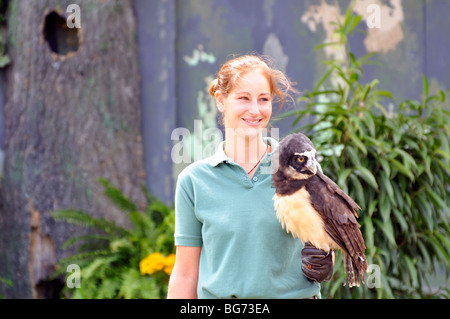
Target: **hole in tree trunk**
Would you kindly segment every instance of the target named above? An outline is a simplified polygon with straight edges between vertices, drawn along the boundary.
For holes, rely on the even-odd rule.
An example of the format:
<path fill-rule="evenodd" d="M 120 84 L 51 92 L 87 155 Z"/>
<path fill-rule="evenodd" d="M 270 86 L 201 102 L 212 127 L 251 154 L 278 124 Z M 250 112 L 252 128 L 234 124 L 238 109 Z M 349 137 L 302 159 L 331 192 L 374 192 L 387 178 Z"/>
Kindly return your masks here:
<path fill-rule="evenodd" d="M 77 52 L 79 45 L 78 28 L 70 28 L 67 26 L 66 19 L 55 11 L 52 11 L 46 15 L 44 25 L 43 31 L 45 40 L 48 44 L 52 52 L 61 55 L 65 55 L 71 52 Z"/>
<path fill-rule="evenodd" d="M 61 292 L 64 286 L 64 282 L 62 280 L 58 279 L 54 279 L 52 280 L 41 280 L 36 286 L 37 299 L 59 299 L 60 297 Z"/>

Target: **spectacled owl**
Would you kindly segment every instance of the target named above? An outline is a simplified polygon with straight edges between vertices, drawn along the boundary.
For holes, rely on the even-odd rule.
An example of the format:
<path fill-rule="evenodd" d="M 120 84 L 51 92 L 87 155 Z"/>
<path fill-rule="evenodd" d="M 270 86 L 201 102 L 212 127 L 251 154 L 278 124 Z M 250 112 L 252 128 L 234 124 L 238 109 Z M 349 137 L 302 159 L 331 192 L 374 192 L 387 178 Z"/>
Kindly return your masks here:
<path fill-rule="evenodd" d="M 282 140 L 274 152 L 272 158 L 272 167 L 273 171 L 272 178 L 276 192 L 273 199 L 277 217 L 283 228 L 304 243 L 308 242 L 314 246 L 327 252 L 338 250 L 342 250 L 347 283 L 351 287 L 360 285 L 360 276 L 364 284 L 364 275 L 367 270 L 367 261 L 364 253 L 366 248 L 357 218 L 357 212 L 360 208 L 351 197 L 344 192 L 335 182 L 322 173 L 316 158 L 316 151 L 310 139 L 302 133 L 295 133 L 288 136 Z"/>

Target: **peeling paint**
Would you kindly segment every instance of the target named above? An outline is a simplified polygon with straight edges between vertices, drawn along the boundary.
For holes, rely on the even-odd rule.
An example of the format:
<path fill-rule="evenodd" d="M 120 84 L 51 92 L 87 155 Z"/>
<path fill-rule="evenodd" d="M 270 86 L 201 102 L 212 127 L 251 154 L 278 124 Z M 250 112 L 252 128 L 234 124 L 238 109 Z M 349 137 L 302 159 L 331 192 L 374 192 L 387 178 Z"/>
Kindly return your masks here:
<path fill-rule="evenodd" d="M 198 49 L 194 49 L 191 57 L 187 56 L 188 55 L 183 56 L 184 61 L 191 67 L 196 66 L 201 62 L 206 62 L 210 64 L 214 64 L 216 62 L 216 58 L 213 53 L 208 53 L 203 50 L 203 45 L 199 44 L 197 48 Z"/>
<path fill-rule="evenodd" d="M 364 21 L 371 15 L 367 10 L 369 5 L 374 4 L 380 6 L 381 20 L 380 28 L 368 28 L 366 37 L 364 41 L 365 48 L 369 52 L 380 52 L 387 53 L 388 51 L 395 50 L 397 46 L 404 38 L 404 34 L 401 25 L 404 19 L 402 0 L 393 0 L 388 4 L 383 4 L 381 0 L 360 0 L 355 1 L 354 12 L 362 16 Z M 329 43 L 338 41 L 337 35 L 333 32 L 334 26 L 329 23 L 338 21 L 343 22 L 345 18 L 345 13 L 341 13 L 340 9 L 338 5 L 330 5 L 324 0 L 318 5 L 313 5 L 309 6 L 307 11 L 302 15 L 301 20 L 312 32 L 316 32 L 318 25 L 322 26 L 325 32 L 326 36 L 323 43 Z M 342 57 L 343 52 L 339 52 L 339 47 L 331 45 L 324 47 L 325 54 L 329 57 L 337 59 Z"/>
<path fill-rule="evenodd" d="M 307 25 L 311 32 L 316 32 L 319 24 L 323 27 L 326 36 L 323 43 L 327 43 L 338 42 L 338 36 L 333 31 L 335 26 L 329 23 L 339 21 L 343 21 L 344 17 L 341 13 L 338 5 L 331 5 L 322 0 L 320 5 L 313 5 L 309 6 L 307 11 L 303 14 L 301 18 L 301 22 Z M 328 57 L 332 57 L 338 59 L 342 58 L 343 52 L 340 51 L 339 47 L 331 45 L 329 45 L 324 48 L 325 53 Z"/>
<path fill-rule="evenodd" d="M 56 269 L 56 247 L 52 238 L 47 234 L 42 234 L 41 227 L 40 213 L 34 206 L 31 197 L 28 201 L 27 208 L 30 214 L 30 222 L 31 234 L 29 250 L 29 258 L 28 265 L 31 284 L 32 282 L 32 294 L 33 298 L 38 298 L 37 286 L 41 281 L 45 281 L 49 279 Z"/>
<path fill-rule="evenodd" d="M 365 48 L 369 52 L 380 52 L 387 53 L 388 51 L 395 50 L 397 46 L 404 38 L 404 34 L 401 26 L 404 19 L 403 9 L 401 0 L 394 0 L 390 1 L 390 5 L 382 4 L 380 0 L 360 0 L 355 3 L 354 11 L 362 16 L 365 21 L 371 15 L 367 11 L 368 4 L 377 4 L 380 8 L 380 28 L 369 28 L 367 31 L 367 35 L 364 41 Z"/>
<path fill-rule="evenodd" d="M 274 33 L 270 33 L 267 38 L 264 44 L 263 49 L 263 54 L 266 55 L 271 56 L 276 62 L 277 60 L 277 66 L 281 71 L 286 72 L 287 65 L 289 61 L 289 57 L 283 52 L 283 48 L 278 38 Z"/>

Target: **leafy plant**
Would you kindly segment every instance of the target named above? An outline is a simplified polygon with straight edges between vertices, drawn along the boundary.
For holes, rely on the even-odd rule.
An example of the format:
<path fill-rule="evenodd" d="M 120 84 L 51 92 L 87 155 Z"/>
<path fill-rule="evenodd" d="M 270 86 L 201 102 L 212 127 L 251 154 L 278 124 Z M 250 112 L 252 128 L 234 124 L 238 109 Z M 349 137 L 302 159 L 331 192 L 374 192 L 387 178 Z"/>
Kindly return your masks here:
<path fill-rule="evenodd" d="M 11 280 L 1 277 L 0 278 L 0 283 L 3 283 L 11 287 L 13 286 L 13 284 Z M 4 297 L 1 293 L 0 295 L 0 299 L 3 299 Z"/>
<path fill-rule="evenodd" d="M 90 229 L 89 234 L 77 236 L 70 239 L 64 244 L 63 249 L 75 244 L 79 244 L 77 253 L 59 261 L 57 275 L 62 274 L 69 276 L 65 271 L 70 264 L 77 264 L 81 270 L 81 288 L 65 288 L 64 293 L 65 297 L 97 299 L 126 298 L 165 298 L 167 291 L 167 284 L 171 268 L 169 264 L 174 262 L 174 244 L 173 240 L 174 226 L 174 211 L 153 196 L 143 187 L 142 189 L 148 200 L 147 210 L 142 213 L 130 199 L 126 198 L 120 190 L 114 187 L 105 179 L 99 179 L 105 188 L 104 193 L 110 201 L 116 205 L 131 221 L 132 227 L 128 228 L 117 225 L 115 222 L 100 218 L 95 218 L 84 212 L 75 210 L 62 210 L 51 213 L 54 219 L 80 225 Z M 157 267 L 153 271 L 149 271 L 148 267 L 153 261 L 147 257 L 153 253 L 159 253 L 165 263 L 161 267 L 167 271 L 162 271 Z"/>
<path fill-rule="evenodd" d="M 318 151 L 324 172 L 339 184 L 363 208 L 359 220 L 367 248 L 368 263 L 376 266 L 368 274 L 370 283 L 358 288 L 343 287 L 344 271 L 340 254 L 336 259 L 335 270 L 332 280 L 321 285 L 323 297 L 340 298 L 430 298 L 449 297 L 450 241 L 449 211 L 450 203 L 450 115 L 442 106 L 448 92 L 441 91 L 436 95 L 429 95 L 427 78 L 423 76 L 423 98 L 419 101 L 409 99 L 398 104 L 396 112 L 387 112 L 384 104 L 396 102 L 391 92 L 377 89 L 378 79 L 365 83 L 360 82 L 366 64 L 370 63 L 371 54 L 357 58 L 351 51 L 348 39 L 362 18 L 348 9 L 344 23 L 335 23 L 335 32 L 339 41 L 324 45 L 334 45 L 344 53 L 342 60 L 325 61 L 328 69 L 311 91 L 306 91 L 299 101 L 305 105 L 304 109 L 287 113 L 283 117 L 294 117 L 293 125 L 296 131 L 302 131 L 310 136 Z M 429 280 L 435 272 L 436 265 L 443 266 L 441 283 L 433 283 Z M 312 122 L 301 127 L 295 127 L 307 115 L 311 116 Z M 439 288 L 439 284 L 447 285 Z"/>

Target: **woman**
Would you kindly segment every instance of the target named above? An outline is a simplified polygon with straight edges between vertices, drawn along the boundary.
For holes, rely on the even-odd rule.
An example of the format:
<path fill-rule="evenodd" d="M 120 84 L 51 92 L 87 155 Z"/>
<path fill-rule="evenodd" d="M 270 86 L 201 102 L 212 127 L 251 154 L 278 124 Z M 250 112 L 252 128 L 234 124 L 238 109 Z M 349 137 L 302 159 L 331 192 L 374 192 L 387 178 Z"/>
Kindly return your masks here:
<path fill-rule="evenodd" d="M 309 298 L 320 297 L 320 281 L 332 274 L 332 261 L 328 258 L 322 258 L 324 252 L 309 246 L 302 257 L 302 243 L 283 230 L 276 217 L 272 199 L 274 192 L 271 179 L 271 156 L 278 143 L 272 138 L 266 138 L 263 134 L 271 118 L 273 98 L 278 97 L 281 106 L 292 89 L 291 83 L 283 73 L 270 67 L 260 56 L 246 55 L 231 60 L 225 63 L 210 86 L 210 94 L 214 97 L 225 128 L 225 139 L 212 157 L 193 163 L 181 172 L 177 181 L 175 200 L 176 221 L 175 228 L 176 260 L 169 284 L 168 298 Z M 302 267 L 301 261 L 310 267 Z M 309 279 L 305 276 L 304 271 L 308 272 Z"/>

